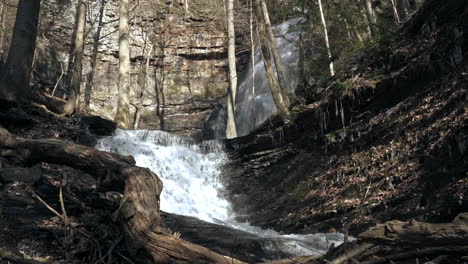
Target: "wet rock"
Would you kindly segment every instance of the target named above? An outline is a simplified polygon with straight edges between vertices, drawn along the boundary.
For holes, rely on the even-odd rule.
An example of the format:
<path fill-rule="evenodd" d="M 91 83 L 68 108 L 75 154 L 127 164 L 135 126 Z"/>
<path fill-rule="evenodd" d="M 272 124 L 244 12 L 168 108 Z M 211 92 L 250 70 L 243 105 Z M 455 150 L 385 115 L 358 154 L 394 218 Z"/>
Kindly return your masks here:
<path fill-rule="evenodd" d="M 195 244 L 201 245 L 221 254 L 245 261 L 249 263 L 261 262 L 276 259 L 287 258 L 288 254 L 280 252 L 272 252 L 270 246 L 273 242 L 268 239 L 260 237 L 256 235 L 232 228 L 203 221 L 193 217 L 177 215 L 175 214 L 161 213 L 163 227 L 167 228 L 176 233 L 179 233 L 182 239 L 189 241 Z"/>
<path fill-rule="evenodd" d="M 99 116 L 85 116 L 81 118 L 81 122 L 89 131 L 91 133 L 95 135 L 102 136 L 111 136 L 117 128 L 117 124 L 112 121 L 103 118 Z"/>

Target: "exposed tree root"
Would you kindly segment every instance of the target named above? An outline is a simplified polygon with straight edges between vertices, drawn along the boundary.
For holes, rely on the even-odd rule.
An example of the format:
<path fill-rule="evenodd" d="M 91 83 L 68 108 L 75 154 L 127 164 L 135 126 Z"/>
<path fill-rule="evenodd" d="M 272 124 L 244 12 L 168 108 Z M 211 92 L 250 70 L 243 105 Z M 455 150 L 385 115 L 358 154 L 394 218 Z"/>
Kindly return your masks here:
<path fill-rule="evenodd" d="M 54 96 L 39 92 L 36 92 L 34 95 L 33 101 L 39 105 L 42 105 L 45 110 L 50 113 L 51 112 L 61 116 L 65 116 L 65 106 L 66 102 L 60 98 Z"/>
<path fill-rule="evenodd" d="M 172 263 L 176 262 L 183 263 L 223 263 L 242 264 L 243 262 L 213 252 L 206 248 L 196 245 L 175 237 L 162 231 L 160 225 L 159 197 L 163 186 L 161 180 L 152 172 L 148 169 L 137 167 L 133 158 L 94 149 L 58 140 L 38 140 L 13 137 L 7 130 L 0 128 L 0 147 L 15 150 L 21 154 L 26 163 L 31 164 L 46 162 L 69 166 L 87 172 L 97 179 L 99 189 L 104 190 L 120 191 L 124 193 L 119 209 L 114 214 L 114 218 L 122 228 L 125 234 L 125 240 L 127 244 L 139 258 L 139 263 Z"/>

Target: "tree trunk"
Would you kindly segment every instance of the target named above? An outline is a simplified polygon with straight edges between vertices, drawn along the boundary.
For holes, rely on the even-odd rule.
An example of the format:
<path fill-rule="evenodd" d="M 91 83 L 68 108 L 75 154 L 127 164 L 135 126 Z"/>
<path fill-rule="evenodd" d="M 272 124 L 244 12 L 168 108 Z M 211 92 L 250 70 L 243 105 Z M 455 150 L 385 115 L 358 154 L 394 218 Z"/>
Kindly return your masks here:
<path fill-rule="evenodd" d="M 330 45 L 327 26 L 324 14 L 321 0 L 318 0 L 321 17 L 322 22 L 324 30 L 324 35 L 327 52 L 329 60 L 329 63 L 330 75 L 333 76 L 335 75 L 333 62 Z"/>
<path fill-rule="evenodd" d="M 365 13 L 365 8 L 363 4 L 361 8 L 359 8 L 359 11 L 365 22 L 367 33 L 370 38 L 374 37 L 373 36 L 373 29 L 371 28 L 371 24 L 369 23 L 369 19 L 368 19 L 366 11 Z M 362 2 L 361 3 L 362 5 Z"/>
<path fill-rule="evenodd" d="M 120 128 L 126 129 L 130 127 L 130 103 L 129 99 L 130 93 L 130 58 L 129 35 L 129 0 L 121 0 L 119 12 L 120 16 L 119 21 L 119 92 L 118 99 L 117 112 L 114 120 Z"/>
<path fill-rule="evenodd" d="M 95 35 L 93 37 L 93 51 L 91 61 L 91 71 L 88 76 L 85 88 L 84 105 L 84 112 L 88 114 L 92 88 L 94 77 L 96 69 L 97 55 L 98 55 L 99 43 L 101 32 L 103 25 L 103 19 L 105 8 L 106 0 L 101 0 L 101 2 L 99 12 L 99 18 L 97 27 Z"/>
<path fill-rule="evenodd" d="M 273 66 L 272 57 L 268 43 L 268 34 L 265 27 L 265 21 L 260 0 L 254 0 L 255 5 L 254 6 L 255 13 L 257 20 L 257 26 L 259 33 L 259 38 L 261 46 L 263 56 L 264 60 L 264 64 L 266 72 L 266 76 L 270 87 L 275 104 L 281 117 L 283 121 L 288 122 L 290 113 L 285 103 L 282 95 L 280 89 L 278 82 L 276 78 Z"/>
<path fill-rule="evenodd" d="M 234 5 L 233 0 L 227 0 L 227 8 L 228 14 L 227 18 L 228 28 L 228 50 L 229 72 L 229 89 L 227 103 L 227 119 L 226 138 L 233 138 L 237 137 L 237 132 L 235 120 L 235 105 L 236 101 L 237 79 L 236 60 L 235 51 L 235 40 L 234 17 Z"/>
<path fill-rule="evenodd" d="M 32 66 L 34 54 L 41 0 L 20 0 L 18 6 L 12 40 L 6 64 L 0 82 L 0 98 L 5 101 L 16 102 L 29 99 L 31 95 L 30 82 Z"/>
<path fill-rule="evenodd" d="M 78 11 L 79 12 L 77 29 L 74 48 L 74 62 L 72 75 L 69 90 L 67 101 L 64 108 L 64 114 L 69 115 L 74 113 L 75 109 L 79 109 L 79 100 L 80 90 L 82 75 L 82 63 L 84 48 L 85 29 L 86 23 L 86 17 L 88 2 L 88 0 L 81 0 L 80 5 Z"/>
<path fill-rule="evenodd" d="M 250 12 L 249 24 L 250 28 L 251 54 L 252 79 L 252 94 L 251 92 L 252 98 L 252 130 L 255 129 L 256 125 L 256 94 L 255 90 L 256 86 L 255 82 L 256 80 L 255 76 L 256 72 L 255 67 L 256 62 L 255 59 L 255 53 L 256 47 L 255 49 L 254 32 L 254 26 L 253 5 L 253 0 L 250 0 L 250 8 L 249 12 Z"/>
<path fill-rule="evenodd" d="M 397 0 L 391 0 L 394 16 L 396 25 L 399 25 L 400 23 L 400 19 L 397 6 L 396 1 Z"/>
<path fill-rule="evenodd" d="M 163 185 L 159 177 L 148 169 L 135 166 L 135 162 L 132 156 L 124 156 L 58 140 L 40 140 L 20 138 L 15 138 L 6 130 L 0 127 L 0 148 L 16 150 L 21 150 L 23 160 L 32 165 L 42 162 L 46 162 L 68 166 L 88 173 L 98 180 L 98 190 L 123 192 L 123 197 L 120 206 L 113 214 L 114 218 L 120 225 L 125 233 L 128 244 L 133 246 L 134 252 L 138 252 L 136 263 L 223 263 L 244 264 L 243 262 L 218 254 L 206 248 L 188 242 L 164 232 L 160 226 L 160 213 L 159 209 L 160 195 Z"/>
<path fill-rule="evenodd" d="M 155 46 L 151 45 L 149 51 L 147 55 L 146 67 L 143 75 L 141 87 L 140 100 L 135 115 L 135 120 L 133 129 L 138 129 L 139 124 L 141 116 L 142 108 L 143 108 L 144 96 L 146 90 L 148 79 L 149 65 L 153 48 Z"/>
<path fill-rule="evenodd" d="M 263 14 L 264 16 L 266 29 L 270 45 L 270 49 L 273 56 L 273 59 L 276 67 L 277 75 L 279 82 L 280 90 L 282 94 L 285 105 L 289 107 L 290 103 L 289 94 L 289 86 L 285 79 L 285 74 L 280 57 L 278 51 L 275 38 L 273 33 L 272 26 L 270 21 L 268 9 L 265 0 L 261 0 Z"/>
<path fill-rule="evenodd" d="M 361 0 L 362 5 L 363 5 L 368 22 L 369 26 L 369 29 L 371 33 L 371 37 L 375 37 L 376 32 L 375 31 L 375 27 L 374 25 L 377 21 L 376 15 L 372 5 L 372 0 Z"/>
<path fill-rule="evenodd" d="M 5 33 L 5 5 L 2 1 L 0 4 L 1 5 L 1 9 L 0 13 L 1 13 L 0 17 L 1 23 L 0 42 L 0 62 L 3 63 L 3 56 L 4 52 L 3 49 L 3 45 Z"/>

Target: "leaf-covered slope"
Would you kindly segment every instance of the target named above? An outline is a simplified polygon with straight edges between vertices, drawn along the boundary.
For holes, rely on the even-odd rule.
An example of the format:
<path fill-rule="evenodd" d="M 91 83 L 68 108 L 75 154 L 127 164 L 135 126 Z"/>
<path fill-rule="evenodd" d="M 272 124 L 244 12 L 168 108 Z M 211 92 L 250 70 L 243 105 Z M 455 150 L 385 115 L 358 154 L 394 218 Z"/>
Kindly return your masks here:
<path fill-rule="evenodd" d="M 360 230 L 369 224 L 377 223 L 392 219 L 416 219 L 434 221 L 449 221 L 460 212 L 467 210 L 468 130 L 467 74 L 468 50 L 468 22 L 462 18 L 468 16 L 468 2 L 454 1 L 428 1 L 396 35 L 391 42 L 384 43 L 361 61 L 357 70 L 349 72 L 348 78 L 330 84 L 320 99 L 302 108 L 293 124 L 281 126 L 269 124 L 249 137 L 231 141 L 233 162 L 228 167 L 226 180 L 229 192 L 240 218 L 248 220 L 254 224 L 288 231 L 345 230 Z"/>

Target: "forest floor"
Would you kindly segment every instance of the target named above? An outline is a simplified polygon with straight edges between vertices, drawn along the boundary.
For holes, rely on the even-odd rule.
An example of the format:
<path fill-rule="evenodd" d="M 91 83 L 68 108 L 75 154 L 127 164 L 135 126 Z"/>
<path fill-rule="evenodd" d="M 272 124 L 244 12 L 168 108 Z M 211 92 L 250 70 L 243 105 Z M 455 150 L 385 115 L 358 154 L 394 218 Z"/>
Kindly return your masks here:
<path fill-rule="evenodd" d="M 60 192 L 62 188 L 67 213 L 70 217 L 72 223 L 79 223 L 99 240 L 102 248 L 107 248 L 118 239 L 119 233 L 108 213 L 115 206 L 116 198 L 110 198 L 111 193 L 106 194 L 96 191 L 97 184 L 95 179 L 89 175 L 66 166 L 42 162 L 32 166 L 24 162 L 21 154 L 16 151 L 7 149 L 0 149 L 0 248 L 19 253 L 23 256 L 39 261 L 64 260 L 72 263 L 71 258 L 81 257 L 82 261 L 97 259 L 98 252 L 96 245 L 89 239 L 78 234 L 65 226 L 61 219 L 45 206 L 49 205 L 62 214 L 60 201 Z M 112 122 L 95 117 L 62 117 L 55 114 L 38 105 L 33 105 L 25 107 L 1 109 L 0 122 L 13 136 L 34 139 L 55 139 L 72 143 L 76 142 L 92 146 L 96 137 L 88 131 L 100 134 L 112 133 Z M 20 179 L 13 178 L 21 175 Z M 38 196 L 45 202 L 39 201 Z M 0 263 L 11 263 L 6 261 Z"/>

